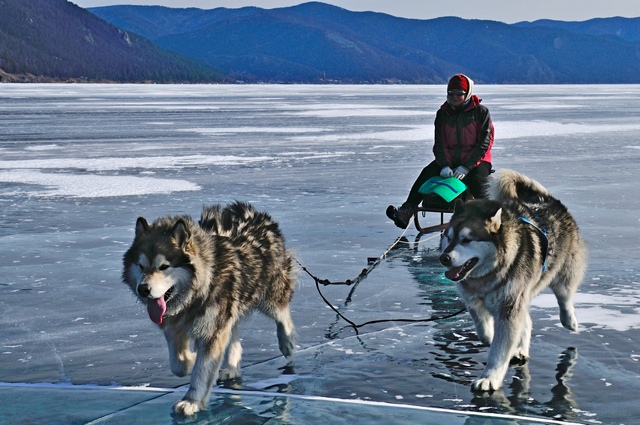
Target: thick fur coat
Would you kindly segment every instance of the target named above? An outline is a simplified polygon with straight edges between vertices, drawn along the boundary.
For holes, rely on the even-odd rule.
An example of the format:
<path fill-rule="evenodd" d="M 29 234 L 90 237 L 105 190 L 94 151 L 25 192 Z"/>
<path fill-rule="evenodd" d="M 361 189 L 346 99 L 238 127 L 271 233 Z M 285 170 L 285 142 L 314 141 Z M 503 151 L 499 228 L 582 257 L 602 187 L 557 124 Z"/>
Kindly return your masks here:
<path fill-rule="evenodd" d="M 227 379 L 239 377 L 242 349 L 237 327 L 239 319 L 257 309 L 275 320 L 280 351 L 286 358 L 291 358 L 294 351 L 294 330 L 289 307 L 295 286 L 293 256 L 285 247 L 284 240 L 277 223 L 266 213 L 258 212 L 249 204 L 237 202 L 224 207 L 218 206 L 205 207 L 198 223 L 187 216 L 170 216 L 157 219 L 151 225 L 142 217 L 137 219 L 134 242 L 124 256 L 123 280 L 147 308 L 150 319 L 163 330 L 168 346 L 172 372 L 178 376 L 191 375 L 190 387 L 183 399 L 173 407 L 177 413 L 190 415 L 206 407 L 212 385 L 221 377 Z M 220 367 L 226 352 L 227 356 L 227 369 L 220 374 Z"/>
<path fill-rule="evenodd" d="M 490 346 L 488 361 L 482 375 L 471 384 L 474 390 L 487 391 L 501 388 L 510 361 L 514 358 L 524 361 L 528 360 L 532 325 L 529 310 L 530 300 L 549 286 L 558 300 L 561 324 L 568 329 L 577 332 L 578 324 L 573 307 L 573 297 L 584 277 L 587 261 L 587 250 L 575 221 L 564 205 L 556 199 L 539 183 L 512 170 L 500 170 L 488 187 L 488 199 L 472 201 L 458 205 L 448 227 L 442 235 L 440 262 L 449 269 L 444 276 L 456 282 L 456 287 L 474 322 L 478 336 L 482 342 Z"/>

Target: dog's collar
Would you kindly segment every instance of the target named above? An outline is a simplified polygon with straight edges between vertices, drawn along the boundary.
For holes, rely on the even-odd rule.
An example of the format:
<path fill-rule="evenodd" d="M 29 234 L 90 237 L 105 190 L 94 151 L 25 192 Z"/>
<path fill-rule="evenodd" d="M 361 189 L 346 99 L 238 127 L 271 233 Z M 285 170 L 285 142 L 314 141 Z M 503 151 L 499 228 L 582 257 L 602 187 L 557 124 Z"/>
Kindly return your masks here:
<path fill-rule="evenodd" d="M 532 226 L 541 236 L 541 251 L 543 255 L 543 259 L 542 272 L 546 272 L 548 257 L 548 249 L 549 243 L 546 230 L 541 228 L 534 223 L 530 220 L 523 216 L 519 217 L 519 219 L 524 222 Z"/>

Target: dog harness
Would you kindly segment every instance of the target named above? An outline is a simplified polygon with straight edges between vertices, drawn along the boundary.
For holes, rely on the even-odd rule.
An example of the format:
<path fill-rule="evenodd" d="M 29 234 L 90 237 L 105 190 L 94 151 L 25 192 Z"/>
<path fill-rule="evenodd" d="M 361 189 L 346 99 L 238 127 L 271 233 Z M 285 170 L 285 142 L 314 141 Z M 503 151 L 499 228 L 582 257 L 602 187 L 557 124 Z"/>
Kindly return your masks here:
<path fill-rule="evenodd" d="M 530 225 L 540 234 L 541 238 L 541 251 L 543 255 L 543 259 L 542 272 L 544 273 L 547 267 L 548 253 L 548 249 L 549 243 L 546 230 L 539 227 L 534 223 L 522 215 L 519 219 L 524 222 Z"/>

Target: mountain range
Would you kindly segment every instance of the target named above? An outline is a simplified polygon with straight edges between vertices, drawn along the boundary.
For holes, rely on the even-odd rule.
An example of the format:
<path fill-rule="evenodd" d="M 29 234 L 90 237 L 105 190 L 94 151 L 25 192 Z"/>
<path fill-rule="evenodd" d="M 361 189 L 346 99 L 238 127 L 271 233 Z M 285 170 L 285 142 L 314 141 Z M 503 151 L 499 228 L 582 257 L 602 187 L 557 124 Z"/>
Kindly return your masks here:
<path fill-rule="evenodd" d="M 554 84 L 577 83 L 640 83 L 640 18 L 603 18 L 580 22 L 569 22 L 545 20 L 512 24 L 486 20 L 471 20 L 451 17 L 423 20 L 401 18 L 374 12 L 354 12 L 320 2 L 310 2 L 287 8 L 265 9 L 256 7 L 203 9 L 150 6 L 108 6 L 84 10 L 65 0 L 0 0 L 0 71 L 92 80 L 214 82 L 219 81 L 297 83 L 444 83 L 453 73 L 466 73 L 479 83 Z"/>
<path fill-rule="evenodd" d="M 311 2 L 296 6 L 269 10 L 253 7 L 234 9 L 173 9 L 151 6 L 114 6 L 89 9 L 95 14 L 119 27 L 146 37 L 161 47 L 195 59 L 240 79 L 251 81 L 292 82 L 369 82 L 442 83 L 453 73 L 464 72 L 481 83 L 640 83 L 640 19 L 609 18 L 578 23 L 551 21 L 511 24 L 482 20 L 468 20 L 450 17 L 427 20 L 406 19 L 373 12 L 353 12 L 327 4 Z"/>

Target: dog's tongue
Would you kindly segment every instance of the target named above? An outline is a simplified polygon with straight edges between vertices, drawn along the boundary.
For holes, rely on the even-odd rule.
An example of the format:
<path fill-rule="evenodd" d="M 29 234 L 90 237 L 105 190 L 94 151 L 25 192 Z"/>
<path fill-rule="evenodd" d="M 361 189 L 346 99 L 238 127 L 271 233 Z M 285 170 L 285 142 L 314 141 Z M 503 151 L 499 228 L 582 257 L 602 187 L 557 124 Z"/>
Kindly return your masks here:
<path fill-rule="evenodd" d="M 149 299 L 147 304 L 148 308 L 148 313 L 151 320 L 155 323 L 159 325 L 162 323 L 162 318 L 166 310 L 166 303 L 163 296 L 157 299 Z"/>
<path fill-rule="evenodd" d="M 460 275 L 464 268 L 464 264 L 463 266 L 451 268 L 446 271 L 444 276 L 453 281 L 455 281 L 460 280 L 461 276 Z"/>

